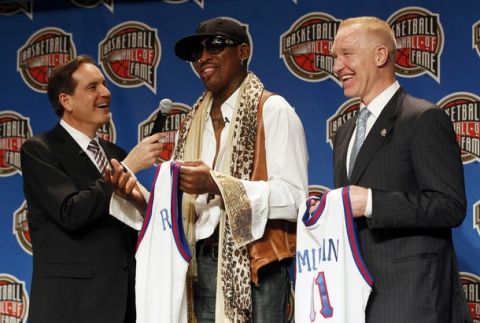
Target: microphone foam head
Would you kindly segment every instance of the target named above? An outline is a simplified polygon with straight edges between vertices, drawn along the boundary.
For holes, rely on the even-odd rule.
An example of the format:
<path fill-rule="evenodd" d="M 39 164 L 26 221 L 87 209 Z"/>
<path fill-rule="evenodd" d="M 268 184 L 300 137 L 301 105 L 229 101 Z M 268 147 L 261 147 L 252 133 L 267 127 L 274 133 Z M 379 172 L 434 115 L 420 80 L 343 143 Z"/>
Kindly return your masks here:
<path fill-rule="evenodd" d="M 159 104 L 160 111 L 163 113 L 168 113 L 171 109 L 173 105 L 173 103 L 170 99 L 166 98 L 165 98 L 161 100 Z"/>

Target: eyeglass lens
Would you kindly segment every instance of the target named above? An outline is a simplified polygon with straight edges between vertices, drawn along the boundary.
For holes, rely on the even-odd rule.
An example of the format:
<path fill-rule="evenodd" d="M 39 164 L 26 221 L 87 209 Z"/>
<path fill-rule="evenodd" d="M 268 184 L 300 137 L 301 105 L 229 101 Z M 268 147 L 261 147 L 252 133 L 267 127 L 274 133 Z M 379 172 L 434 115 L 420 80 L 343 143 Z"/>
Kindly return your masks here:
<path fill-rule="evenodd" d="M 221 53 L 226 47 L 237 45 L 237 43 L 229 39 L 224 38 L 220 37 L 214 37 L 212 38 L 208 38 L 199 44 L 198 48 L 195 49 L 192 54 L 192 61 L 198 60 L 202 55 L 204 48 L 209 54 L 213 54 L 212 55 Z"/>

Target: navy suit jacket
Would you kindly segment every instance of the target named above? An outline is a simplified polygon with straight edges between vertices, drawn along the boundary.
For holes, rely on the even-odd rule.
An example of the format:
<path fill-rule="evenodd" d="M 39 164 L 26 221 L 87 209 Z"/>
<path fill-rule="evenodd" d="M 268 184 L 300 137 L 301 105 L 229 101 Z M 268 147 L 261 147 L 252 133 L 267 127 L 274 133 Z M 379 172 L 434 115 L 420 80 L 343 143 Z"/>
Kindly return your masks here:
<path fill-rule="evenodd" d="M 373 290 L 367 308 L 367 322 L 384 323 L 428 322 L 437 323 L 472 322 L 467 310 L 465 297 L 460 281 L 451 235 L 451 228 L 460 225 L 465 217 L 466 209 L 463 168 L 459 148 L 451 122 L 446 114 L 432 103 L 409 96 L 401 87 L 382 111 L 366 138 L 357 157 L 350 181 L 347 177 L 346 162 L 348 146 L 355 127 L 355 116 L 338 129 L 334 139 L 334 175 L 335 187 L 356 185 L 372 189 L 372 218 L 361 217 L 356 220 L 360 247 L 366 264 L 374 280 Z"/>
<path fill-rule="evenodd" d="M 68 322 L 96 322 L 100 323 L 134 321 L 135 314 L 134 301 L 135 250 L 136 232 L 109 215 L 109 203 L 112 193 L 112 187 L 103 180 L 96 166 L 75 141 L 61 125 L 57 124 L 55 128 L 48 132 L 31 138 L 24 143 L 21 150 L 21 159 L 24 184 L 24 191 L 28 206 L 28 220 L 33 248 L 33 273 L 30 299 L 29 322 L 33 323 Z M 99 140 L 109 158 L 123 159 L 127 153 L 109 141 Z"/>

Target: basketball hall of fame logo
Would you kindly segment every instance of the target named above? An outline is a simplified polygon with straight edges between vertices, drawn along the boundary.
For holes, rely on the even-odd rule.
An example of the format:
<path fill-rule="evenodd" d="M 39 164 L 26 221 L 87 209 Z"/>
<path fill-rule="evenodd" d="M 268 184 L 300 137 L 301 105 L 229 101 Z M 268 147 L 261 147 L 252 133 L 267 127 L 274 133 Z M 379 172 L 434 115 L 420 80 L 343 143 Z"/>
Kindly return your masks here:
<path fill-rule="evenodd" d="M 31 36 L 23 46 L 18 50 L 17 61 L 17 69 L 20 73 L 25 83 L 32 89 L 38 92 L 46 92 L 49 74 L 54 67 L 68 61 L 76 56 L 76 50 L 72 38 L 72 34 L 68 33 L 56 27 L 50 27 L 41 29 Z"/>
<path fill-rule="evenodd" d="M 14 212 L 13 217 L 13 233 L 16 237 L 19 244 L 26 253 L 32 255 L 32 245 L 31 240 L 27 218 L 28 213 L 28 209 L 26 201 L 24 200 L 19 208 Z"/>
<path fill-rule="evenodd" d="M 460 276 L 462 285 L 465 293 L 468 307 L 471 317 L 474 323 L 480 323 L 480 277 L 472 273 L 466 272 L 460 272 Z"/>
<path fill-rule="evenodd" d="M 477 232 L 477 233 L 480 237 L 480 201 L 477 201 L 473 206 L 473 214 L 472 218 L 473 222 L 473 227 Z"/>
<path fill-rule="evenodd" d="M 463 163 L 465 164 L 480 160 L 480 98 L 474 94 L 466 92 L 455 92 L 445 97 L 436 104 L 445 111 L 452 121 L 458 142 L 462 151 L 461 154 Z"/>
<path fill-rule="evenodd" d="M 110 121 L 102 126 L 97 130 L 97 135 L 98 137 L 110 142 L 115 143 L 116 141 L 116 130 L 112 118 L 110 118 Z"/>
<path fill-rule="evenodd" d="M 109 11 L 113 12 L 113 4 L 114 0 L 70 0 L 71 2 L 80 7 L 85 8 L 94 8 L 101 4 L 103 4 Z"/>
<path fill-rule="evenodd" d="M 188 2 L 191 2 L 192 0 L 163 0 L 163 2 L 171 4 L 180 4 Z M 192 1 L 197 4 L 203 9 L 204 7 L 204 1 L 206 0 L 194 0 Z"/>
<path fill-rule="evenodd" d="M 332 138 L 340 126 L 341 126 L 346 122 L 357 114 L 359 110 L 360 106 L 360 101 L 358 98 L 354 98 L 347 101 L 342 105 L 338 108 L 334 115 L 327 119 L 326 132 L 327 130 L 326 137 L 326 142 L 333 148 Z"/>
<path fill-rule="evenodd" d="M 28 295 L 25 288 L 25 282 L 21 281 L 12 275 L 5 273 L 0 273 L 0 318 L 1 322 L 9 322 L 22 323 L 26 320 L 28 312 L 28 304 L 29 302 Z"/>
<path fill-rule="evenodd" d="M 25 117 L 14 111 L 4 110 L 6 111 L 0 111 L 0 177 L 4 177 L 13 175 L 21 172 L 20 155 L 20 148 L 26 140 L 32 136 L 32 131 L 29 118 Z"/>
<path fill-rule="evenodd" d="M 144 85 L 148 87 L 153 93 L 156 93 L 156 71 L 160 60 L 161 52 L 160 42 L 157 34 L 157 30 L 137 21 L 127 21 L 114 27 L 108 32 L 106 36 L 99 44 L 99 61 L 110 80 L 119 86 L 129 88 L 138 87 Z"/>
<path fill-rule="evenodd" d="M 164 127 L 161 131 L 162 136 L 161 141 L 164 144 L 160 156 L 161 161 L 169 161 L 174 151 L 176 133 L 188 113 L 191 109 L 190 107 L 182 103 L 174 102 L 170 111 L 168 112 Z M 138 140 L 139 142 L 150 135 L 156 117 L 160 110 L 160 106 L 144 121 L 139 124 L 138 129 Z"/>
<path fill-rule="evenodd" d="M 32 14 L 33 10 L 32 11 L 33 5 L 33 0 L 26 0 L 24 1 L 13 1 L 2 3 L 0 3 L 0 16 L 9 16 L 14 15 L 21 12 L 25 13 L 31 20 L 33 16 Z"/>
<path fill-rule="evenodd" d="M 388 18 L 387 22 L 391 27 L 395 35 L 397 44 L 396 63 L 396 73 L 404 77 L 416 77 L 426 73 L 432 77 L 438 82 L 440 82 L 440 60 L 444 42 L 444 33 L 439 19 L 439 15 L 431 12 L 426 9 L 418 7 L 407 7 L 399 10 L 394 13 Z"/>
<path fill-rule="evenodd" d="M 291 73 L 302 80 L 312 82 L 318 82 L 330 78 L 340 83 L 333 73 L 334 59 L 331 54 L 331 50 L 333 43 L 340 21 L 336 19 L 328 14 L 320 12 L 315 12 L 304 15 L 294 22 L 289 30 L 282 34 L 280 38 L 280 56 Z"/>
<path fill-rule="evenodd" d="M 472 27 L 472 48 L 476 49 L 478 55 L 480 56 L 480 21 L 479 19 Z"/>

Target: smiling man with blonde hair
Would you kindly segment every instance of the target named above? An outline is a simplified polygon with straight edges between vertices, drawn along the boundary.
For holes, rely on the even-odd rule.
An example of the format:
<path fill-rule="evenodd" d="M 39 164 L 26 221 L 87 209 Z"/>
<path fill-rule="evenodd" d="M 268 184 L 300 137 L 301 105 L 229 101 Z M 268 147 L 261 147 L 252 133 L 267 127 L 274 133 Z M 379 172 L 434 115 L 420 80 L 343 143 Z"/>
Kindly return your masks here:
<path fill-rule="evenodd" d="M 471 322 L 460 280 L 453 246 L 451 229 L 461 224 L 465 216 L 466 206 L 462 160 L 451 121 L 445 113 L 432 103 L 408 95 L 395 79 L 395 40 L 388 24 L 374 16 L 345 19 L 340 25 L 333 44 L 332 53 L 335 59 L 334 70 L 342 84 L 344 94 L 349 97 L 358 97 L 361 101 L 359 113 L 339 128 L 333 140 L 334 152 L 334 173 L 335 187 L 351 186 L 350 194 L 362 255 L 374 281 L 373 292 L 366 307 L 366 321 L 371 323 L 440 322 L 450 323 Z"/>

